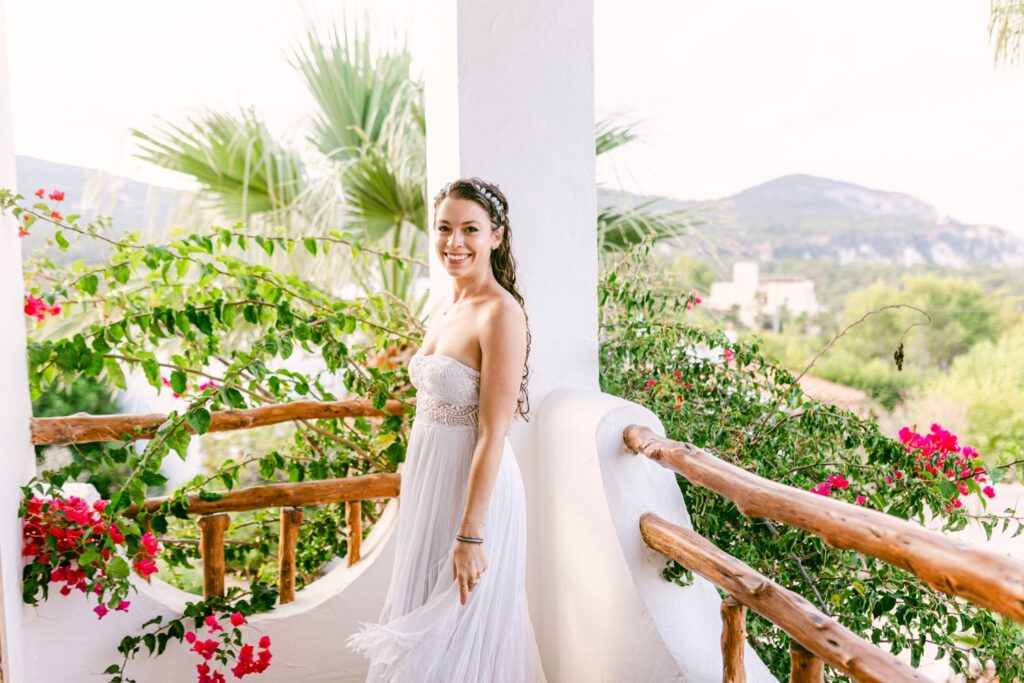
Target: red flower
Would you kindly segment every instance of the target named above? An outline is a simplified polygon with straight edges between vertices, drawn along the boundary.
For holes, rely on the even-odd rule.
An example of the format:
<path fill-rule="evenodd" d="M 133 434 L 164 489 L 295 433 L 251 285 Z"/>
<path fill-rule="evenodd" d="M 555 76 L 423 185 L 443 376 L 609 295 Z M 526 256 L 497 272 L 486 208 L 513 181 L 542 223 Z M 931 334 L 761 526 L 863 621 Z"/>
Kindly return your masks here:
<path fill-rule="evenodd" d="M 196 652 L 206 660 L 211 659 L 219 648 L 218 641 L 210 639 L 203 641 L 196 640 L 193 644 L 192 650 Z"/>
<path fill-rule="evenodd" d="M 842 474 L 838 474 L 836 475 L 832 475 L 827 478 L 827 480 L 831 487 L 838 489 L 845 489 L 849 487 L 849 483 Z"/>
<path fill-rule="evenodd" d="M 45 194 L 45 189 L 41 188 L 35 192 L 35 196 L 41 199 L 44 198 Z"/>
<path fill-rule="evenodd" d="M 194 631 L 187 631 L 184 636 L 185 640 L 190 644 L 194 643 L 197 637 Z"/>
<path fill-rule="evenodd" d="M 131 603 L 127 600 L 121 600 L 115 609 L 117 611 L 122 611 L 127 612 L 129 607 Z"/>
<path fill-rule="evenodd" d="M 866 497 L 863 495 L 858 495 L 855 500 L 856 505 L 864 505 L 866 501 Z"/>
<path fill-rule="evenodd" d="M 731 349 L 725 348 L 723 353 L 723 357 L 725 362 L 727 363 L 732 361 L 735 355 Z"/>
<path fill-rule="evenodd" d="M 243 625 L 246 621 L 244 617 L 241 613 L 236 611 L 230 615 L 230 622 L 232 626 L 237 627 Z"/>
<path fill-rule="evenodd" d="M 645 387 L 642 391 L 651 391 L 651 390 L 656 384 L 656 380 L 652 379 L 648 379 L 645 383 Z"/>
<path fill-rule="evenodd" d="M 206 615 L 204 622 L 207 627 L 212 633 L 218 631 L 222 631 L 223 628 L 214 615 Z"/>
<path fill-rule="evenodd" d="M 19 227 L 18 236 L 21 237 L 29 236 L 30 235 L 29 231 L 24 228 L 20 226 Z"/>
<path fill-rule="evenodd" d="M 811 489 L 811 492 L 820 495 L 825 496 L 829 496 L 832 491 L 832 487 L 830 483 L 826 481 L 827 482 L 821 482 Z"/>
<path fill-rule="evenodd" d="M 109 610 L 104 604 L 101 604 L 92 609 L 97 614 L 99 619 L 101 619 L 108 614 Z"/>
<path fill-rule="evenodd" d="M 49 199 L 53 201 L 59 202 L 64 200 L 65 196 L 64 192 L 60 190 L 53 190 L 49 195 Z"/>
<path fill-rule="evenodd" d="M 53 210 L 50 215 L 54 220 L 61 221 L 63 220 L 63 217 L 59 211 L 55 210 Z"/>
<path fill-rule="evenodd" d="M 983 494 L 989 498 L 995 498 L 995 489 L 990 485 L 983 487 Z"/>
<path fill-rule="evenodd" d="M 269 636 L 265 635 L 260 638 L 258 643 L 259 647 L 264 649 L 269 648 L 271 644 L 271 640 Z"/>

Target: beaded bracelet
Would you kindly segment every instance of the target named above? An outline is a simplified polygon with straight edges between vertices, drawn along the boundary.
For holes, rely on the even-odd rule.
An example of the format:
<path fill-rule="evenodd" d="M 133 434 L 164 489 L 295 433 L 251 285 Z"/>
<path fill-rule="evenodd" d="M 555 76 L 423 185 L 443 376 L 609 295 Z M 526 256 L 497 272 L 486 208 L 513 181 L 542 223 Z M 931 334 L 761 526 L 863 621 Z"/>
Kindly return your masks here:
<path fill-rule="evenodd" d="M 456 539 L 463 542 L 472 543 L 481 543 L 485 540 L 482 538 L 472 537 L 460 535 L 456 534 Z"/>

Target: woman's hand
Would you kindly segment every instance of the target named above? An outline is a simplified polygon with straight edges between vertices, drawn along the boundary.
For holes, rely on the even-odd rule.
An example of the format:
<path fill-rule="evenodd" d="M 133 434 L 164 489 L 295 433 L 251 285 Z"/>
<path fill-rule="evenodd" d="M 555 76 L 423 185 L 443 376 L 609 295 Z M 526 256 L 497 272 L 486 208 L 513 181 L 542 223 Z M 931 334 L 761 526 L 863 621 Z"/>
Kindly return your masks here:
<path fill-rule="evenodd" d="M 453 571 L 454 577 L 459 583 L 461 604 L 465 605 L 468 599 L 469 592 L 474 590 L 481 575 L 488 566 L 486 554 L 480 543 L 465 542 L 456 540 L 454 552 Z"/>

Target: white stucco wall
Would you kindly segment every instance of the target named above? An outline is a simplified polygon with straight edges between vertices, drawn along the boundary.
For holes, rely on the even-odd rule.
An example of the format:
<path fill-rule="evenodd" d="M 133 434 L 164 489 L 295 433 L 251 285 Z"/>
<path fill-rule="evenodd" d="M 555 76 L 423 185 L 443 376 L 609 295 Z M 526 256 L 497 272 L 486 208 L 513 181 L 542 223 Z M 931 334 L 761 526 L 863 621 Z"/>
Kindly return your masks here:
<path fill-rule="evenodd" d="M 567 390 L 554 392 L 544 403 L 538 419 L 539 440 L 547 456 L 540 465 L 541 496 L 553 504 L 546 510 L 549 521 L 537 545 L 545 561 L 542 610 L 533 616 L 547 642 L 545 666 L 550 681 L 671 681 L 709 683 L 721 681 L 719 595 L 711 584 L 697 575 L 690 586 L 682 587 L 669 583 L 660 575 L 666 564 L 665 557 L 647 547 L 639 533 L 640 515 L 650 511 L 673 523 L 692 528 L 674 473 L 647 459 L 633 455 L 622 443 L 623 428 L 631 424 L 643 424 L 664 435 L 659 419 L 647 409 L 605 393 Z M 748 646 L 746 660 L 747 680 L 753 683 L 775 680 Z"/>
<path fill-rule="evenodd" d="M 30 443 L 29 424 L 31 409 L 27 380 L 25 321 L 20 240 L 13 217 L 0 217 L 0 385 L 4 388 L 0 395 L 0 441 L 5 447 L 0 458 L 0 585 L 2 589 L 2 637 L 0 645 L 4 681 L 29 681 L 32 677 L 23 655 L 25 646 L 24 611 L 21 599 L 21 529 L 17 511 L 21 497 L 20 486 L 27 482 L 34 470 L 34 451 Z M 15 189 L 15 172 L 5 35 L 8 29 L 4 16 L 3 0 L 0 0 L 0 187 Z"/>

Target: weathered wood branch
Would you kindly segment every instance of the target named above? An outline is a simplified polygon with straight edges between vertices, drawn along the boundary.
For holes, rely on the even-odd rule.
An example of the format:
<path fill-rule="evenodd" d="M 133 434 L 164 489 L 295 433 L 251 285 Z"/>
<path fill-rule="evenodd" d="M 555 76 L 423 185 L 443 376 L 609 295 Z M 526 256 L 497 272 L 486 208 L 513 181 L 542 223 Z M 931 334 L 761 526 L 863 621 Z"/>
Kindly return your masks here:
<path fill-rule="evenodd" d="M 286 604 L 294 601 L 295 591 L 296 557 L 298 535 L 303 517 L 303 508 L 282 508 L 280 515 L 280 525 L 278 558 L 279 580 L 279 604 Z"/>
<path fill-rule="evenodd" d="M 213 514 L 200 517 L 198 521 L 200 529 L 200 550 L 203 563 L 203 589 L 204 599 L 212 597 L 223 597 L 224 593 L 225 560 L 224 547 L 224 534 L 230 523 L 230 517 L 226 514 Z"/>
<path fill-rule="evenodd" d="M 746 619 L 747 607 L 734 598 L 730 597 L 721 602 L 720 609 L 722 620 L 721 647 L 723 659 L 723 683 L 746 683 L 744 658 L 746 638 Z"/>
<path fill-rule="evenodd" d="M 351 567 L 359 561 L 361 557 L 362 523 L 362 501 L 351 501 L 346 504 L 346 522 L 348 534 L 348 539 L 347 546 L 348 552 L 347 565 Z"/>
<path fill-rule="evenodd" d="M 912 572 L 930 587 L 960 597 L 1024 623 L 1024 563 L 944 536 L 914 523 L 879 512 L 793 488 L 758 476 L 730 464 L 697 447 L 660 437 L 647 427 L 633 425 L 624 430 L 624 441 L 628 447 L 683 475 L 692 483 L 712 490 L 731 500 L 745 516 L 773 519 L 813 533 L 833 547 L 855 550 Z"/>
<path fill-rule="evenodd" d="M 792 641 L 790 648 L 791 664 L 790 683 L 824 683 L 824 669 L 822 660 L 816 657 L 795 641 Z"/>
<path fill-rule="evenodd" d="M 63 417 L 31 418 L 31 441 L 37 445 L 58 445 L 104 441 L 151 439 L 160 425 L 168 419 L 166 414 L 153 413 L 133 415 L 97 415 L 79 414 Z M 384 411 L 374 408 L 369 400 L 352 400 L 325 402 L 306 400 L 261 406 L 249 409 L 217 411 L 212 413 L 209 431 L 214 432 L 245 429 L 302 419 L 336 419 L 352 417 L 378 417 L 390 414 L 403 414 L 403 404 L 396 400 L 389 400 Z"/>
<path fill-rule="evenodd" d="M 928 678 L 900 660 L 869 643 L 821 612 L 801 596 L 776 584 L 741 561 L 729 555 L 695 532 L 671 524 L 650 512 L 640 518 L 640 532 L 647 545 L 706 578 L 733 597 L 781 628 L 808 650 L 836 669 L 856 680 L 869 683 L 928 682 Z"/>
<path fill-rule="evenodd" d="M 293 483 L 284 483 L 256 486 L 225 492 L 219 500 L 203 501 L 196 493 L 188 497 L 187 510 L 189 514 L 201 515 L 220 512 L 230 512 L 277 507 L 299 507 L 324 504 L 396 497 L 400 491 L 401 474 L 395 473 L 380 473 L 359 476 Z M 158 509 L 169 497 L 146 499 L 144 508 L 148 513 Z M 134 504 L 126 510 L 125 514 L 130 517 L 137 515 L 139 510 Z"/>

